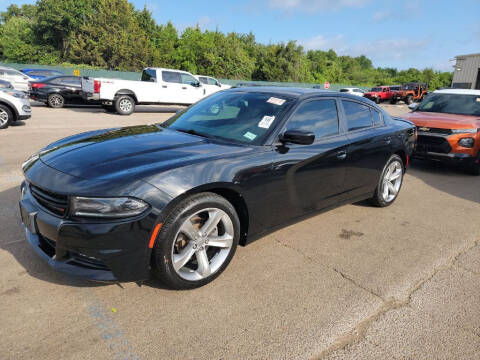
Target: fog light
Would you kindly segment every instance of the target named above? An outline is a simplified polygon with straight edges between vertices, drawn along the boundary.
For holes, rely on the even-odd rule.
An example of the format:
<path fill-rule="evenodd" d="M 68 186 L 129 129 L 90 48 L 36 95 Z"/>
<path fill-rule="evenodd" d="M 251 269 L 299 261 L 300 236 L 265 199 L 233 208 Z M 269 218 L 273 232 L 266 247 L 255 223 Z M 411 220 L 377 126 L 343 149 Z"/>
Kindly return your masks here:
<path fill-rule="evenodd" d="M 458 141 L 458 142 L 460 146 L 468 148 L 473 148 L 474 146 L 475 140 L 472 138 L 463 138 Z"/>
<path fill-rule="evenodd" d="M 31 107 L 27 105 L 23 105 L 22 110 L 25 112 L 31 112 Z"/>

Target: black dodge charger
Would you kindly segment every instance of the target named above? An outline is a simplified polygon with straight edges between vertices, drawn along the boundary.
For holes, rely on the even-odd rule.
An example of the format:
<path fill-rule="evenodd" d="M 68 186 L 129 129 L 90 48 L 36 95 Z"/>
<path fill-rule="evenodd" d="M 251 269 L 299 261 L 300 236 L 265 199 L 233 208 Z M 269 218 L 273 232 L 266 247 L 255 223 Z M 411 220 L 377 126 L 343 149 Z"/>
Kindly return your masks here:
<path fill-rule="evenodd" d="M 137 281 L 149 278 L 152 273 L 171 288 L 181 289 L 198 287 L 215 279 L 229 264 L 238 244 L 244 245 L 275 229 L 331 207 L 368 199 L 375 205 L 383 207 L 392 204 L 398 195 L 416 138 L 415 127 L 406 120 L 394 119 L 371 101 L 347 94 L 307 89 L 254 87 L 228 90 L 211 95 L 161 124 L 101 130 L 72 136 L 51 144 L 34 155 L 23 164 L 25 180 L 21 186 L 20 210 L 28 241 L 36 252 L 55 269 L 70 274 L 103 281 Z"/>

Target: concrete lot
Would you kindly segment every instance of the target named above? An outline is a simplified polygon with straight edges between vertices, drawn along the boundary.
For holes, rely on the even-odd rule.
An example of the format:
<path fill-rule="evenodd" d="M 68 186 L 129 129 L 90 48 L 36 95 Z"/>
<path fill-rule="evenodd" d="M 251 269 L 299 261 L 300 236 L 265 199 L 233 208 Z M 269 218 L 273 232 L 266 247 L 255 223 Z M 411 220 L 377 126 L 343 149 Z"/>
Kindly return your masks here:
<path fill-rule="evenodd" d="M 145 107 L 128 118 L 105 113 L 99 108 L 71 108 L 55 110 L 40 106 L 34 108 L 34 116 L 23 124 L 0 132 L 0 359 L 327 359 L 480 359 L 480 179 L 442 165 L 415 162 L 406 176 L 402 191 L 396 203 L 389 208 L 380 209 L 361 204 L 344 206 L 278 231 L 238 251 L 226 272 L 211 284 L 197 290 L 177 292 L 163 289 L 153 280 L 143 284 L 103 285 L 76 280 L 54 272 L 35 255 L 26 242 L 17 206 L 18 188 L 22 178 L 20 165 L 30 154 L 58 138 L 92 129 L 158 122 L 170 116 L 169 108 Z M 387 110 L 394 114 L 404 113 L 407 107 L 386 105 Z"/>

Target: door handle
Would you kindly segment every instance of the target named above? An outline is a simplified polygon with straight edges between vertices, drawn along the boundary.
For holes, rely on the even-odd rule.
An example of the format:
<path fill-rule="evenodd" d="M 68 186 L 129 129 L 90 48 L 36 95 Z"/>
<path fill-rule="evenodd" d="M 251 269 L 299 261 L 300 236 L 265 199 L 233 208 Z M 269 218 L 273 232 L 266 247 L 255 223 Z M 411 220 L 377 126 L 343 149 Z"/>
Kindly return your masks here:
<path fill-rule="evenodd" d="M 336 155 L 338 159 L 342 160 L 346 159 L 347 155 L 347 154 L 346 150 L 340 150 L 342 151 L 338 151 Z"/>
<path fill-rule="evenodd" d="M 187 88 L 188 87 L 183 87 L 181 88 L 186 90 Z"/>
<path fill-rule="evenodd" d="M 162 85 L 162 88 L 167 88 L 167 86 L 166 85 Z"/>

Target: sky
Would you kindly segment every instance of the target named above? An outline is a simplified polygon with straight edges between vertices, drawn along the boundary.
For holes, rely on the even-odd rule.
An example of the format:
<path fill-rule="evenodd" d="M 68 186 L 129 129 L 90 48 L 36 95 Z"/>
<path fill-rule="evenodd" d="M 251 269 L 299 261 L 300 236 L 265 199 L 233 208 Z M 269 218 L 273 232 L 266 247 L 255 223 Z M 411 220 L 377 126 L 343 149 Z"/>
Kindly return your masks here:
<path fill-rule="evenodd" d="M 259 42 L 267 44 L 295 40 L 306 49 L 335 50 L 338 54 L 355 56 L 365 55 L 373 61 L 374 66 L 393 67 L 400 69 L 432 67 L 437 70 L 451 71 L 454 64 L 451 60 L 456 56 L 472 53 L 480 53 L 480 0 L 287 0 L 210 0 L 206 1 L 190 0 L 167 1 L 133 0 L 134 5 L 140 9 L 146 6 L 152 13 L 156 21 L 161 24 L 170 21 L 180 30 L 197 25 L 204 30 L 219 30 L 223 32 L 253 33 Z M 0 10 L 2 11 L 13 2 L 4 0 L 0 0 Z M 27 0 L 12 1 L 17 4 L 35 2 Z"/>

